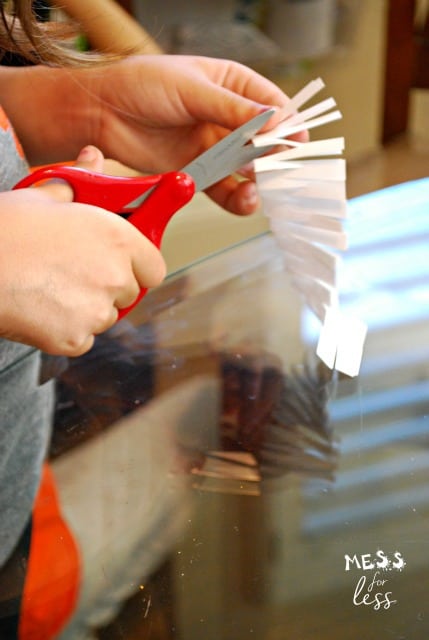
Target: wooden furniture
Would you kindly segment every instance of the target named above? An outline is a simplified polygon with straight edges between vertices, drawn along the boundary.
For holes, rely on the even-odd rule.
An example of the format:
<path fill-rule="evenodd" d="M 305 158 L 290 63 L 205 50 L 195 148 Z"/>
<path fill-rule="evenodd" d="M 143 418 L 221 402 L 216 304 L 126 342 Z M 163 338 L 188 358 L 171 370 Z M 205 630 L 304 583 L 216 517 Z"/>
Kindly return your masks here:
<path fill-rule="evenodd" d="M 410 91 L 414 88 L 429 89 L 429 13 L 423 20 L 421 25 L 416 29 L 415 22 L 417 0 L 389 0 L 388 5 L 386 37 L 386 58 L 383 123 L 383 143 L 388 142 L 398 135 L 405 132 L 408 128 Z"/>

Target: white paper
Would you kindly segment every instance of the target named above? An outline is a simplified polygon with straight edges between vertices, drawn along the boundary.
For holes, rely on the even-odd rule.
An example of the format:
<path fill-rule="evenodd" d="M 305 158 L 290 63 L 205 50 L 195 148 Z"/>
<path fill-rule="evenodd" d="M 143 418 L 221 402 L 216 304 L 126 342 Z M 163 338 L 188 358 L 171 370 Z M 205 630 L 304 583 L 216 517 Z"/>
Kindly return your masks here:
<path fill-rule="evenodd" d="M 257 170 L 256 178 L 259 185 L 263 188 L 274 190 L 277 188 L 281 188 L 283 183 L 289 179 L 320 180 L 327 182 L 336 181 L 340 181 L 344 182 L 346 178 L 346 161 L 342 158 L 333 158 L 331 159 L 310 159 L 305 161 L 278 163 L 278 169 L 270 170 Z M 264 158 L 264 160 L 272 158 L 273 154 Z M 255 170 L 258 165 L 255 164 Z"/>
<path fill-rule="evenodd" d="M 273 200 L 269 202 L 268 197 L 262 196 L 262 201 L 268 205 L 264 209 L 265 216 L 270 219 L 276 217 L 275 212 L 279 206 L 280 215 L 285 214 L 286 210 L 293 214 L 295 211 L 299 213 L 312 213 L 320 215 L 329 216 L 335 218 L 345 218 L 347 210 L 346 202 L 333 199 L 301 198 L 288 194 L 287 198 L 285 197 L 283 203 Z"/>
<path fill-rule="evenodd" d="M 307 130 L 341 119 L 342 115 L 340 111 L 336 110 L 323 116 L 318 117 L 293 126 L 288 126 L 287 121 L 281 123 L 269 132 L 255 136 L 252 140 L 253 145 L 256 147 L 271 145 L 275 145 L 288 144 L 284 139 L 293 134 Z"/>
<path fill-rule="evenodd" d="M 313 260 L 318 264 L 325 268 L 336 271 L 341 261 L 341 256 L 331 251 L 324 247 L 319 246 L 291 234 L 285 238 L 279 238 L 278 243 L 285 251 L 286 256 L 293 254 L 303 259 L 309 259 Z"/>
<path fill-rule="evenodd" d="M 282 114 L 284 118 L 286 118 L 293 113 L 298 110 L 301 106 L 307 102 L 313 97 L 322 89 L 325 87 L 325 84 L 321 78 L 316 78 L 318 79 L 312 81 L 305 86 L 298 92 L 282 110 Z"/>
<path fill-rule="evenodd" d="M 355 377 L 359 373 L 367 330 L 366 324 L 354 316 L 344 313 L 339 309 L 335 307 L 328 307 L 326 310 L 325 318 L 322 326 L 316 351 L 317 354 L 328 367 L 333 368 L 351 377 Z"/>
<path fill-rule="evenodd" d="M 334 369 L 337 350 L 337 336 L 339 328 L 339 323 L 338 318 L 333 308 L 328 307 L 325 312 L 325 316 L 320 333 L 316 351 L 317 356 L 331 369 Z"/>
<path fill-rule="evenodd" d="M 309 278 L 302 274 L 296 274 L 291 278 L 294 285 L 305 297 L 306 304 L 311 308 L 321 322 L 323 322 L 327 307 L 335 307 L 338 303 L 338 297 L 336 288 L 330 286 L 322 281 Z"/>
<path fill-rule="evenodd" d="M 346 167 L 344 158 L 332 157 L 342 155 L 344 148 L 344 138 L 340 137 L 306 142 L 288 139 L 294 134 L 341 119 L 340 110 L 328 111 L 336 106 L 335 99 L 328 98 L 302 111 L 297 110 L 325 85 L 319 78 L 302 89 L 291 101 L 283 111 L 284 120 L 275 128 L 269 132 L 255 136 L 252 142 L 256 147 L 268 145 L 281 146 L 283 150 L 255 159 L 254 166 L 258 190 L 262 200 L 264 213 L 284 255 L 284 267 L 290 272 L 293 283 L 304 297 L 306 304 L 311 308 L 322 323 L 317 349 L 317 354 L 328 367 L 336 369 L 350 376 L 355 376 L 359 372 L 366 332 L 366 326 L 359 319 L 344 314 L 340 308 L 337 286 L 338 268 L 342 260 L 337 252 L 347 249 L 347 236 L 343 223 L 347 215 L 346 181 Z"/>
<path fill-rule="evenodd" d="M 345 203 L 346 199 L 346 187 L 343 181 L 329 182 L 321 180 L 316 181 L 296 180 L 288 180 L 287 178 L 279 176 L 282 184 L 282 188 L 270 189 L 268 193 L 261 194 L 268 217 L 275 215 L 275 210 L 279 210 L 281 216 L 286 210 L 286 202 L 291 202 L 291 198 L 295 198 L 294 203 L 299 199 L 308 201 L 308 206 L 303 205 L 295 208 L 305 210 L 309 208 L 313 210 L 314 215 L 331 215 L 342 218 L 346 218 L 346 207 L 342 206 L 338 206 L 338 202 Z M 328 201 L 332 201 L 332 206 L 325 207 L 322 202 L 319 206 L 319 200 Z"/>
<path fill-rule="evenodd" d="M 341 155 L 344 150 L 344 138 L 340 137 L 323 140 L 317 140 L 312 142 L 302 143 L 299 145 L 295 145 L 291 148 L 275 153 L 255 159 L 254 164 L 255 171 L 263 171 L 269 165 L 271 161 L 289 161 L 304 158 L 310 158 L 316 156 L 326 156 Z"/>
<path fill-rule="evenodd" d="M 303 111 L 294 114 L 287 118 L 289 125 L 294 125 L 305 121 L 320 115 L 325 112 L 336 107 L 336 102 L 333 98 L 329 98 L 312 106 Z"/>
<path fill-rule="evenodd" d="M 337 351 L 335 363 L 335 369 L 351 377 L 354 377 L 359 374 L 363 354 L 364 344 L 367 332 L 367 326 L 359 318 L 343 314 L 343 320 L 337 346 Z"/>
<path fill-rule="evenodd" d="M 337 275 L 336 270 L 319 263 L 316 260 L 312 259 L 310 255 L 305 258 L 299 256 L 293 253 L 289 253 L 284 256 L 285 265 L 288 271 L 298 275 L 303 275 L 314 280 L 318 280 L 335 289 L 337 286 Z"/>
<path fill-rule="evenodd" d="M 342 222 L 337 218 L 302 212 L 295 212 L 291 215 L 289 214 L 281 216 L 272 216 L 270 219 L 273 226 L 278 224 L 290 226 L 290 232 L 293 233 L 293 229 L 295 225 L 305 226 L 305 228 L 313 229 L 317 229 L 339 233 L 344 233 Z"/>
<path fill-rule="evenodd" d="M 317 229 L 313 227 L 308 228 L 302 225 L 296 224 L 292 222 L 282 221 L 280 222 L 276 220 L 270 222 L 270 226 L 275 235 L 279 234 L 279 236 L 291 233 L 296 235 L 301 238 L 307 239 L 314 242 L 326 245 L 334 249 L 346 251 L 348 244 L 347 236 L 346 232 L 330 231 L 322 229 Z"/>

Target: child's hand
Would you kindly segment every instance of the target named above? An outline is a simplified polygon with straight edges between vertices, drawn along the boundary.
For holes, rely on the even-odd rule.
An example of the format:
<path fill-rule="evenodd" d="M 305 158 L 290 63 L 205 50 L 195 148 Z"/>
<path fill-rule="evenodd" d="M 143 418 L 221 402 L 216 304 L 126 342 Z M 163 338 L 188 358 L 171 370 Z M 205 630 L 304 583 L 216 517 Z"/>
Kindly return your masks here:
<path fill-rule="evenodd" d="M 107 157 L 115 159 L 141 172 L 162 172 L 180 169 L 228 133 L 270 106 L 284 107 L 289 99 L 276 85 L 254 71 L 236 62 L 201 57 L 164 55 L 130 57 L 116 63 L 100 67 L 68 70 L 42 67 L 29 67 L 21 69 L 3 69 L 0 78 L 0 101 L 11 118 L 26 152 L 33 164 L 40 164 L 73 157 L 84 144 L 95 144 Z M 248 180 L 241 181 L 228 177 L 207 190 L 208 195 L 226 209 L 238 214 L 252 213 L 259 205 L 254 183 Z M 264 129 L 274 127 L 282 117 L 274 115 Z M 33 104 L 30 118 L 27 104 Z M 306 139 L 305 134 L 298 134 L 299 139 Z"/>
<path fill-rule="evenodd" d="M 110 157 L 114 155 L 119 160 L 138 169 L 158 172 L 179 169 L 230 132 L 268 107 L 283 107 L 289 102 L 288 97 L 272 82 L 245 66 L 231 61 L 192 56 L 145 56 L 129 58 L 112 67 L 103 77 L 99 87 L 102 108 L 99 113 L 101 125 L 97 129 L 99 136 L 94 142 Z M 252 181 L 238 181 L 231 176 L 206 190 L 208 195 L 227 210 L 242 215 L 252 213 L 259 204 L 255 186 Z M 281 118 L 275 114 L 264 130 L 276 125 Z M 307 138 L 304 133 L 299 138 Z"/>
<path fill-rule="evenodd" d="M 32 345 L 52 354 L 74 356 L 80 355 L 91 348 L 95 336 L 110 327 L 118 318 L 118 309 L 127 307 L 135 300 L 141 288 L 159 285 L 165 274 L 165 265 L 160 253 L 150 241 L 120 216 L 96 207 L 72 202 L 71 189 L 63 184 L 50 183 L 42 187 L 19 190 L 0 194 L 0 211 L 2 246 L 0 257 L 0 336 Z M 96 171 L 102 171 L 103 156 L 96 148 L 88 148 L 80 155 L 77 165 Z"/>

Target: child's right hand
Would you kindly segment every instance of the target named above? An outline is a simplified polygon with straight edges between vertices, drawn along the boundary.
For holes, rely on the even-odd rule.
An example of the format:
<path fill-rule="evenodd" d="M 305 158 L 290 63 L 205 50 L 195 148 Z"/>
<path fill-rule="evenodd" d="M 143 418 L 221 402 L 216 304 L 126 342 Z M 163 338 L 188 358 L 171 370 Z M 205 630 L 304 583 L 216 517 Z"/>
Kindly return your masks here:
<path fill-rule="evenodd" d="M 52 355 L 80 356 L 92 347 L 94 336 L 104 331 L 116 322 L 119 310 L 133 304 L 141 288 L 157 286 L 165 275 L 165 264 L 159 250 L 132 225 L 117 215 L 97 207 L 73 202 L 71 189 L 63 184 L 52 183 L 42 187 L 0 193 L 0 222 L 2 245 L 0 256 L 0 336 L 37 347 Z M 96 171 L 102 171 L 103 155 L 96 149 L 90 146 L 79 157 L 76 165 Z"/>

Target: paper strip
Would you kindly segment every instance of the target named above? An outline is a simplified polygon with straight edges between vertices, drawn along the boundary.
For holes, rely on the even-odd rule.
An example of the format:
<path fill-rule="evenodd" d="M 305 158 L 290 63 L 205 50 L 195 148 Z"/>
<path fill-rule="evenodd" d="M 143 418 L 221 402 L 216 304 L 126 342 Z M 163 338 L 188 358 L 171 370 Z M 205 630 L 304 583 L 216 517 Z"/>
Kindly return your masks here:
<path fill-rule="evenodd" d="M 321 78 L 317 78 L 309 83 L 300 90 L 289 102 L 281 111 L 283 118 L 287 118 L 287 117 L 295 112 L 304 104 L 318 93 L 322 89 L 325 87 L 325 84 Z"/>
<path fill-rule="evenodd" d="M 323 323 L 327 307 L 335 307 L 338 303 L 338 297 L 336 289 L 321 281 L 308 278 L 300 274 L 296 274 L 292 279 L 293 284 L 303 295 L 306 303 L 314 312 L 319 320 Z"/>
<path fill-rule="evenodd" d="M 325 245 L 338 250 L 346 250 L 348 245 L 346 232 L 337 232 L 305 227 L 294 223 L 285 221 L 271 220 L 270 226 L 275 235 L 286 235 L 291 232 L 301 238 Z"/>
<path fill-rule="evenodd" d="M 322 114 L 336 107 L 336 101 L 332 98 L 328 98 L 310 107 L 303 111 L 294 114 L 287 118 L 289 125 L 294 125 L 305 121 Z"/>
<path fill-rule="evenodd" d="M 279 246 L 287 252 L 287 256 L 293 254 L 305 259 L 309 257 L 321 266 L 331 270 L 336 271 L 341 261 L 341 256 L 328 250 L 327 248 L 307 242 L 306 240 L 293 235 L 291 235 L 286 238 L 279 238 L 277 239 Z"/>
<path fill-rule="evenodd" d="M 330 139 L 308 142 L 292 148 L 255 159 L 254 163 L 255 171 L 259 171 L 264 170 L 264 167 L 272 161 L 285 161 L 303 158 L 308 158 L 316 156 L 326 156 L 341 155 L 344 150 L 344 137 L 340 137 Z"/>
<path fill-rule="evenodd" d="M 360 368 L 367 331 L 367 326 L 357 317 L 342 314 L 343 318 L 340 335 L 338 342 L 335 364 L 335 369 L 351 377 L 354 377 L 359 374 Z"/>
<path fill-rule="evenodd" d="M 364 344 L 367 332 L 367 327 L 362 321 L 354 316 L 341 312 L 338 308 L 328 307 L 326 310 L 325 318 L 322 326 L 316 351 L 317 354 L 326 365 L 339 371 L 351 377 L 358 375 L 360 368 L 363 352 Z"/>
<path fill-rule="evenodd" d="M 293 253 L 286 253 L 284 259 L 284 263 L 287 270 L 298 275 L 306 276 L 306 277 L 323 282 L 333 288 L 337 288 L 337 274 L 335 268 L 331 268 L 319 263 L 311 257 L 311 254 L 303 258 Z"/>
<path fill-rule="evenodd" d="M 320 117 L 289 127 L 286 122 L 283 122 L 266 134 L 259 134 L 252 139 L 252 143 L 256 147 L 275 145 L 287 144 L 284 139 L 288 136 L 332 122 L 342 118 L 342 113 L 337 110 L 335 111 Z"/>
<path fill-rule="evenodd" d="M 346 164 L 344 159 L 340 158 L 334 159 L 314 159 L 302 161 L 298 163 L 286 163 L 280 167 L 284 170 L 280 173 L 278 170 L 258 172 L 256 178 L 258 183 L 262 188 L 271 190 L 282 187 L 283 180 L 294 179 L 336 181 L 338 180 L 345 181 L 346 177 Z"/>
<path fill-rule="evenodd" d="M 331 181 L 315 180 L 311 181 L 301 180 L 290 180 L 284 179 L 279 187 L 270 190 L 266 189 L 262 197 L 266 203 L 272 205 L 284 202 L 284 198 L 296 198 L 300 197 L 315 200 L 319 198 L 322 200 L 341 200 L 345 201 L 346 190 L 344 181 Z"/>
<path fill-rule="evenodd" d="M 337 338 L 339 327 L 338 317 L 332 308 L 328 307 L 326 310 L 325 315 L 321 329 L 316 350 L 316 354 L 330 369 L 334 369 L 337 350 Z"/>
<path fill-rule="evenodd" d="M 346 168 L 344 159 L 325 157 L 341 155 L 344 149 L 344 138 L 335 138 L 305 143 L 288 139 L 292 135 L 342 118 L 340 110 L 328 111 L 337 105 L 332 97 L 302 111 L 297 110 L 325 85 L 319 78 L 305 87 L 294 97 L 282 112 L 285 119 L 272 131 L 256 136 L 252 142 L 255 147 L 271 145 L 284 147 L 282 151 L 261 157 L 254 162 L 257 184 L 262 200 L 265 213 L 279 245 L 283 251 L 285 268 L 290 272 L 293 284 L 303 295 L 307 304 L 321 321 L 322 325 L 316 353 L 328 366 L 351 376 L 358 375 L 367 328 L 363 322 L 340 311 L 337 288 L 337 273 L 341 257 L 326 247 L 342 250 L 347 249 L 347 237 L 341 221 L 347 215 L 347 204 L 345 184 Z"/>
<path fill-rule="evenodd" d="M 295 211 L 292 215 L 289 211 L 277 216 L 270 216 L 271 223 L 280 229 L 279 225 L 290 225 L 290 229 L 295 225 L 302 225 L 306 228 L 317 229 L 335 232 L 343 232 L 343 226 L 341 220 L 333 217 L 324 216 L 311 213 Z"/>
<path fill-rule="evenodd" d="M 311 213 L 339 218 L 345 218 L 347 211 L 347 205 L 345 201 L 340 201 L 333 199 L 308 198 L 300 197 L 289 194 L 284 199 L 282 203 L 279 203 L 279 209 L 280 215 L 286 211 Z M 264 211 L 267 218 L 273 217 L 274 213 L 274 200 L 269 201 L 269 196 L 262 195 L 262 201 L 268 203 Z"/>

